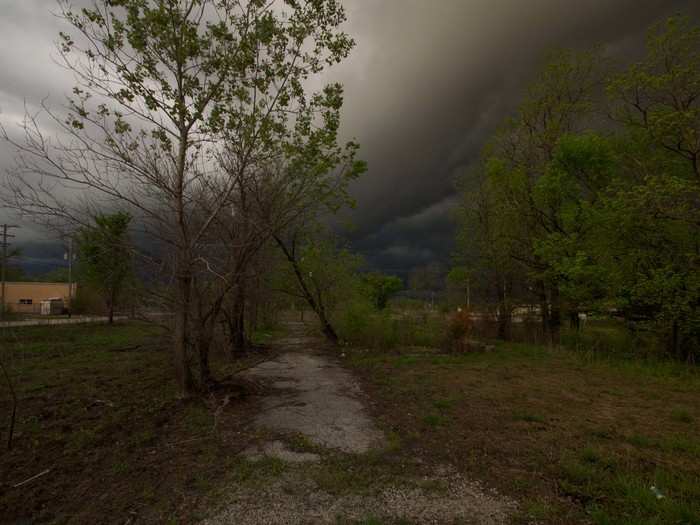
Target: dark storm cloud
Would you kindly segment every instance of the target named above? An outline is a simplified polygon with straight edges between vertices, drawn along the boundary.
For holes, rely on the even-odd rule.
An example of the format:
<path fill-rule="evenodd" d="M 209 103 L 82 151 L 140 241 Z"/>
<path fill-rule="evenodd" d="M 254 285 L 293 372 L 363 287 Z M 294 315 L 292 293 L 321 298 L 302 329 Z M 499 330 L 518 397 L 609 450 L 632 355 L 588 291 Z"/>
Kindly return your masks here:
<path fill-rule="evenodd" d="M 485 139 L 514 107 L 547 50 L 556 47 L 584 48 L 601 43 L 612 56 L 628 56 L 640 51 L 645 30 L 652 23 L 679 11 L 700 19 L 700 3 L 695 0 L 345 0 L 349 17 L 346 29 L 358 42 L 350 58 L 331 72 L 327 78 L 343 82 L 347 90 L 343 124 L 345 135 L 357 138 L 362 146 L 362 155 L 369 163 L 369 172 L 352 188 L 359 203 L 351 218 L 357 228 L 352 235 L 353 245 L 383 269 L 396 271 L 437 258 L 446 261 L 452 248 L 453 226 L 450 215 L 455 202 L 453 179 L 475 160 Z M 57 10 L 54 0 L 0 0 L 0 72 L 0 117 L 5 123 L 22 115 L 24 100 L 33 106 L 49 94 L 52 106 L 58 105 L 72 84 L 70 76 L 53 62 L 55 39 L 63 23 L 50 12 Z M 0 144 L 0 169 L 7 167 L 10 155 L 6 146 Z M 0 210 L 0 221 L 7 218 Z M 88 0 L 72 1 L 82 5 Z"/>
<path fill-rule="evenodd" d="M 358 42 L 352 57 L 335 75 L 346 85 L 345 130 L 360 140 L 364 157 L 369 163 L 369 173 L 353 188 L 359 204 L 353 218 L 357 227 L 352 243 L 378 265 L 389 271 L 434 257 L 446 260 L 451 250 L 454 227 L 449 215 L 454 199 L 453 179 L 475 160 L 485 139 L 514 107 L 547 50 L 557 47 L 585 48 L 602 43 L 612 56 L 630 55 L 642 48 L 644 32 L 651 23 L 678 12 L 700 15 L 699 2 L 659 0 L 513 0 L 425 1 L 401 0 L 374 2 L 359 0 L 347 3 L 350 20 L 348 28 Z"/>

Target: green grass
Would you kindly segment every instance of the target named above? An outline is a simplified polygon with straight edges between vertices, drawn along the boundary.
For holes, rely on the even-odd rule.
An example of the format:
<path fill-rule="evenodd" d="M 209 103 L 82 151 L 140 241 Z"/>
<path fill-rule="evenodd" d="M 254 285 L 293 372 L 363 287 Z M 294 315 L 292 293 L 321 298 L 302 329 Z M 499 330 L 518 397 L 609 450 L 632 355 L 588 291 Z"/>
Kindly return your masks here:
<path fill-rule="evenodd" d="M 259 487 L 268 483 L 270 479 L 276 478 L 282 475 L 288 469 L 288 464 L 279 459 L 270 457 L 263 457 L 254 461 L 242 458 L 235 460 L 231 468 L 232 475 L 232 479 L 235 483 L 251 487 Z"/>
<path fill-rule="evenodd" d="M 678 422 L 685 423 L 689 424 L 693 422 L 693 418 L 688 410 L 682 409 L 673 409 L 671 416 L 673 420 Z"/>
<path fill-rule="evenodd" d="M 700 524 L 700 406 L 697 393 L 700 389 L 700 374 L 696 368 L 652 357 L 636 360 L 617 352 L 606 353 L 602 348 L 593 352 L 520 343 L 498 343 L 494 352 L 437 355 L 434 351 L 396 348 L 389 352 L 350 349 L 348 362 L 366 377 L 375 396 L 387 406 L 382 418 L 402 436 L 404 448 L 413 446 L 439 463 L 461 461 L 463 468 L 523 502 L 518 519 L 523 522 L 586 523 L 625 525 Z M 659 501 L 649 487 L 657 486 L 664 496 Z M 618 327 L 602 327 L 614 333 Z"/>
<path fill-rule="evenodd" d="M 255 330 L 252 334 L 251 338 L 251 342 L 256 345 L 263 345 L 275 340 L 282 336 L 284 332 L 281 328 L 274 326 L 262 328 Z"/>
<path fill-rule="evenodd" d="M 444 416 L 439 414 L 429 414 L 425 416 L 424 415 L 423 420 L 424 424 L 430 427 L 437 427 L 445 425 L 448 419 Z"/>
<path fill-rule="evenodd" d="M 700 488 L 695 477 L 687 474 L 680 474 L 668 469 L 658 468 L 651 472 L 632 472 L 617 463 L 615 459 L 588 447 L 575 456 L 567 455 L 560 463 L 561 473 L 560 486 L 564 493 L 581 502 L 594 523 L 602 525 L 618 525 L 692 524 L 700 523 L 697 500 L 700 495 Z"/>

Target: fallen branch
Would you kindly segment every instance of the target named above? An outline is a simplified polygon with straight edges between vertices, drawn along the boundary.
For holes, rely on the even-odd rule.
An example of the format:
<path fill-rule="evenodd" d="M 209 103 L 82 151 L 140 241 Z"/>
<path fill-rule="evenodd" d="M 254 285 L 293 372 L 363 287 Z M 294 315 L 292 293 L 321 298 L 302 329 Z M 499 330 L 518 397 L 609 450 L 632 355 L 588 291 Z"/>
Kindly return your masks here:
<path fill-rule="evenodd" d="M 110 351 L 117 352 L 124 352 L 135 351 L 139 349 L 143 345 L 137 345 L 133 346 L 117 348 L 111 348 Z"/>
<path fill-rule="evenodd" d="M 88 405 L 87 405 L 86 409 L 89 409 L 95 406 L 107 406 L 111 408 L 114 408 L 115 404 L 113 402 L 97 399 L 96 398 L 93 402 Z"/>
<path fill-rule="evenodd" d="M 15 488 L 17 488 L 26 484 L 50 472 L 51 470 L 52 469 L 47 469 L 13 486 Z"/>

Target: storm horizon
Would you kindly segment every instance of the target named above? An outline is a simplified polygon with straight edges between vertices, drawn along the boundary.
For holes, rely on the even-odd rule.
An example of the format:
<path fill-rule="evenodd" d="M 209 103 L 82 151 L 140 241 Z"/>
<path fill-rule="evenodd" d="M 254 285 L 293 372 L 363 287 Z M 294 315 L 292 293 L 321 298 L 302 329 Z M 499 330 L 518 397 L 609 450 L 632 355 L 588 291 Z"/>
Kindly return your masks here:
<path fill-rule="evenodd" d="M 411 268 L 436 261 L 447 266 L 453 250 L 455 224 L 451 213 L 458 199 L 454 181 L 475 163 L 486 140 L 515 108 L 549 52 L 559 48 L 579 50 L 600 46 L 604 55 L 615 62 L 628 63 L 642 54 L 646 30 L 653 24 L 675 14 L 700 15 L 700 5 L 688 0 L 634 2 L 630 0 L 571 2 L 544 0 L 532 3 L 513 1 L 449 1 L 435 2 L 390 0 L 370 3 L 360 0 L 344 1 L 348 17 L 343 29 L 357 42 L 348 59 L 324 73 L 324 80 L 342 82 L 345 96 L 341 132 L 344 139 L 356 139 L 361 146 L 360 157 L 368 162 L 368 171 L 350 188 L 358 206 L 341 214 L 339 221 L 353 226 L 343 232 L 351 248 L 364 256 L 371 268 L 405 277 Z M 0 29 L 11 44 L 0 51 L 0 63 L 7 72 L 0 90 L 0 119 L 10 128 L 24 113 L 25 103 L 31 110 L 44 99 L 58 107 L 73 85 L 71 75 L 56 64 L 55 40 L 66 25 L 54 15 L 55 5 L 44 0 L 18 1 L 4 0 Z M 55 241 L 53 235 L 2 210 L 0 222 L 18 223 L 17 244 L 26 246 Z M 13 149 L 4 143 L 0 147 L 0 168 L 3 172 L 12 165 Z M 47 264 L 61 265 L 54 248 L 47 256 Z M 30 257 L 41 266 L 41 249 L 32 248 Z"/>

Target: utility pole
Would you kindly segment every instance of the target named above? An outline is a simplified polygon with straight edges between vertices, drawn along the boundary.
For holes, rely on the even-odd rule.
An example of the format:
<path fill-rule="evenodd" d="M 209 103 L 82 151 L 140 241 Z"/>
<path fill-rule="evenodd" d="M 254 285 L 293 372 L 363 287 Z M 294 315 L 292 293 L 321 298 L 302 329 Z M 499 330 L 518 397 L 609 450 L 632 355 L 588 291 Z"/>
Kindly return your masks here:
<path fill-rule="evenodd" d="M 68 243 L 68 287 L 69 285 L 68 294 L 68 317 L 71 318 L 72 316 L 72 307 L 73 293 L 72 274 L 73 252 L 73 238 L 69 236 Z"/>
<path fill-rule="evenodd" d="M 2 241 L 0 241 L 2 249 L 2 258 L 0 268 L 1 291 L 0 294 L 0 320 L 5 317 L 6 306 L 5 301 L 6 293 L 5 295 L 6 273 L 6 269 L 8 257 L 7 249 L 9 245 L 8 239 L 16 237 L 13 235 L 8 233 L 8 229 L 15 228 L 19 227 L 15 225 L 1 224 L 2 232 Z"/>

